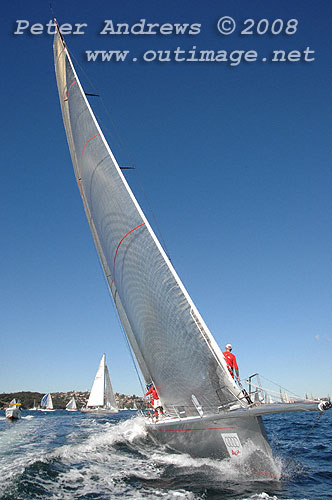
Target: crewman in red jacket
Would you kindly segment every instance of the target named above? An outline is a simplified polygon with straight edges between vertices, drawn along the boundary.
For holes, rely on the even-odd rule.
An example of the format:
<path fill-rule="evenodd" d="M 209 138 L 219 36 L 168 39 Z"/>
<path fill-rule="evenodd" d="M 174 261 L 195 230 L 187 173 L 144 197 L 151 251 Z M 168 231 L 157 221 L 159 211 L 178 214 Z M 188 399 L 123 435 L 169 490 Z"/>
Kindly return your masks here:
<path fill-rule="evenodd" d="M 157 422 L 158 420 L 158 409 L 160 412 L 162 416 L 163 414 L 163 409 L 161 405 L 159 397 L 155 387 L 153 384 L 151 384 L 147 386 L 148 390 L 145 395 L 146 396 L 150 395 L 150 403 L 154 411 L 153 415 L 156 419 Z"/>
<path fill-rule="evenodd" d="M 154 385 L 152 383 L 150 387 L 149 386 L 146 388 L 150 389 L 146 392 L 145 396 L 151 395 L 150 396 L 150 402 L 153 408 L 154 406 L 154 402 L 155 400 L 159 400 L 159 397 L 156 390 Z"/>
<path fill-rule="evenodd" d="M 232 377 L 234 378 L 234 371 L 235 373 L 238 381 L 240 381 L 239 375 L 239 371 L 235 355 L 231 353 L 232 349 L 232 345 L 231 344 L 227 344 L 226 346 L 226 350 L 223 354 L 227 364 L 227 367 Z"/>

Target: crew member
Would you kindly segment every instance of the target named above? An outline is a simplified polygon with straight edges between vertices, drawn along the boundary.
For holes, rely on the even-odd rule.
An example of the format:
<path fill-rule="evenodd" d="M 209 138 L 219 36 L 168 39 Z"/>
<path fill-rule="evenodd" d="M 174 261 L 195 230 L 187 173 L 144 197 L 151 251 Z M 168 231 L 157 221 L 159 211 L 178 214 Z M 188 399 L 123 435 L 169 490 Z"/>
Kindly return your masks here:
<path fill-rule="evenodd" d="M 158 415 L 159 417 L 158 409 L 161 415 L 163 415 L 163 411 L 157 391 L 154 385 L 150 384 L 146 386 L 148 390 L 145 395 L 146 396 L 150 395 L 150 403 L 154 411 L 153 415 L 156 419 L 157 422 L 158 420 Z"/>
<path fill-rule="evenodd" d="M 227 367 L 232 377 L 234 378 L 234 372 L 235 372 L 237 380 L 240 381 L 239 375 L 239 371 L 235 355 L 231 353 L 232 349 L 232 345 L 231 344 L 227 344 L 226 346 L 226 350 L 223 354 L 227 364 Z"/>

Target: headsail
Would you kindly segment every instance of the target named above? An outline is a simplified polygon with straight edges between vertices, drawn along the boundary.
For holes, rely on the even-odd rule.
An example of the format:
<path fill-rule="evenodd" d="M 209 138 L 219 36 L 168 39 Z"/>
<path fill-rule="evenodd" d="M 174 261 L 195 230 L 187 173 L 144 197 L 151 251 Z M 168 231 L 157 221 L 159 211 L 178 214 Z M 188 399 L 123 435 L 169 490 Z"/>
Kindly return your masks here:
<path fill-rule="evenodd" d="M 109 374 L 108 368 L 109 367 L 105 366 L 105 406 L 108 408 L 117 409 L 117 405 L 114 394 Z"/>
<path fill-rule="evenodd" d="M 109 286 L 122 322 L 146 382 L 153 381 L 165 407 L 188 407 L 187 414 L 198 414 L 191 397 L 194 396 L 205 413 L 216 407 L 237 400 L 240 392 L 229 374 L 220 350 L 162 248 L 126 181 L 91 109 L 77 76 L 62 36 L 57 32 L 54 41 L 54 56 L 61 107 L 76 178 L 92 233 Z"/>
<path fill-rule="evenodd" d="M 49 409 L 53 409 L 53 405 L 52 398 L 50 393 L 49 393 L 45 395 L 44 395 L 41 401 L 41 408 Z"/>

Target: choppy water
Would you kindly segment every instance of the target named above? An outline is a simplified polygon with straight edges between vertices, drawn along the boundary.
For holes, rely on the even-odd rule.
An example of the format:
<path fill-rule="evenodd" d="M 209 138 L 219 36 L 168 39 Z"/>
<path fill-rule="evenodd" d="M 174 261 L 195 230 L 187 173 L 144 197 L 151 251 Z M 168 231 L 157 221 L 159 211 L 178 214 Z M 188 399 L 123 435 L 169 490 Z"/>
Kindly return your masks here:
<path fill-rule="evenodd" d="M 134 416 L 132 412 L 121 412 L 115 415 L 101 416 L 60 411 L 50 413 L 34 412 L 24 412 L 21 421 L 11 423 L 4 419 L 4 412 L 0 412 L 0 500 L 27 500 L 31 499 L 50 500 L 112 500 L 118 498 L 153 499 L 228 500 L 288 500 L 292 499 L 325 500 L 332 499 L 332 409 L 322 417 L 317 426 L 300 448 L 294 459 L 290 458 L 318 415 L 313 413 L 269 416 L 265 418 L 265 425 L 282 473 L 280 481 L 258 481 L 240 473 L 232 462 L 192 458 L 186 455 L 176 454 L 155 446 L 145 432 L 142 417 Z"/>

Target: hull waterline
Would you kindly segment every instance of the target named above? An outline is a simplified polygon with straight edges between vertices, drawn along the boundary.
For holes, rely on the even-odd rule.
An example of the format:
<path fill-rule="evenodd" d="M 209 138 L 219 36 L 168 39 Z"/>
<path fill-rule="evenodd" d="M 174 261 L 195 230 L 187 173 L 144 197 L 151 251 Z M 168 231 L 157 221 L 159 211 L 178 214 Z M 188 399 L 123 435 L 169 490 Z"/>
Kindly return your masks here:
<path fill-rule="evenodd" d="M 280 479 L 280 473 L 273 457 L 262 419 L 262 415 L 267 414 L 310 411 L 324 411 L 331 408 L 331 403 L 321 403 L 312 401 L 287 404 L 262 404 L 247 408 L 241 408 L 209 416 L 182 418 L 163 418 L 156 423 L 149 419 L 146 425 L 147 430 L 153 439 L 173 450 L 188 454 L 194 457 L 221 459 L 232 459 L 239 462 L 244 466 L 256 477 L 263 477 L 273 479 Z"/>
<path fill-rule="evenodd" d="M 181 419 L 164 419 L 156 423 L 148 422 L 145 427 L 153 440 L 166 446 L 170 449 L 175 451 L 189 454 L 193 457 L 219 459 L 230 459 L 239 464 L 246 467 L 253 476 L 279 480 L 280 473 L 274 461 L 271 448 L 268 442 L 261 416 L 234 416 L 218 414 L 202 418 L 196 417 Z"/>

